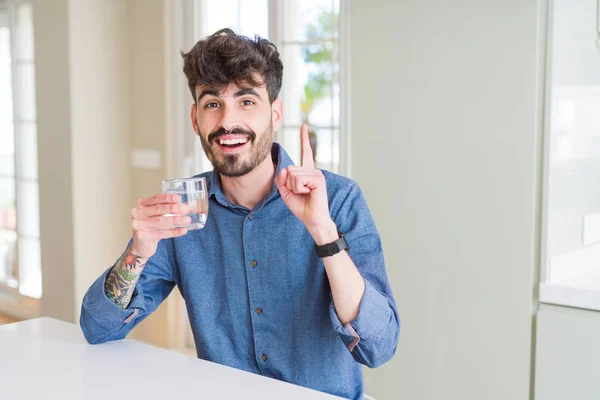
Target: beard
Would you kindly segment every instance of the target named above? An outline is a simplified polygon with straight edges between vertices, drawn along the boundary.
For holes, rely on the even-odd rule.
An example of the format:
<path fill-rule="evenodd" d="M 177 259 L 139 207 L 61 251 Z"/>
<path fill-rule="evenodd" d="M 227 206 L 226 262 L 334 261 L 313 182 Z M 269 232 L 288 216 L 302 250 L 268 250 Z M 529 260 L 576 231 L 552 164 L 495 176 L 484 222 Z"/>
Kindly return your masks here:
<path fill-rule="evenodd" d="M 235 128 L 231 131 L 226 131 L 222 128 L 209 134 L 206 140 L 201 133 L 200 136 L 202 146 L 207 157 L 219 174 L 228 177 L 239 177 L 247 174 L 263 162 L 266 158 L 270 156 L 273 140 L 273 125 L 271 120 L 267 129 L 261 135 L 257 135 L 254 131 Z M 228 154 L 216 153 L 215 147 L 219 147 L 214 140 L 228 133 L 235 134 L 243 134 L 249 136 L 250 146 L 249 155 L 247 151 L 242 154 Z"/>

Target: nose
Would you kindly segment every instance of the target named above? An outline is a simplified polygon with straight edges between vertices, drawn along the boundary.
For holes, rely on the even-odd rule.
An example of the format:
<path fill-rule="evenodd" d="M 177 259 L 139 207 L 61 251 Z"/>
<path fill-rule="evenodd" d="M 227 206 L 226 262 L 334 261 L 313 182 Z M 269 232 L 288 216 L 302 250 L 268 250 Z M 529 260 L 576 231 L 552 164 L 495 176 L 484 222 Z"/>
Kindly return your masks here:
<path fill-rule="evenodd" d="M 222 117 L 220 121 L 220 126 L 225 130 L 229 132 L 233 131 L 236 128 L 240 127 L 241 125 L 239 118 L 239 116 L 234 107 L 229 107 L 225 105 L 222 108 Z"/>

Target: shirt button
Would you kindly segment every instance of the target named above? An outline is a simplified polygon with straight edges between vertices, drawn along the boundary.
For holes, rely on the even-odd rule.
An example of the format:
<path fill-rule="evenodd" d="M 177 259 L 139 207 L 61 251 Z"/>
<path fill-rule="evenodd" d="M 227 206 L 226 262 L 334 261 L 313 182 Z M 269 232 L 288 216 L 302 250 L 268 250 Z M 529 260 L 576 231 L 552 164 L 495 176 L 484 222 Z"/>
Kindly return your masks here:
<path fill-rule="evenodd" d="M 247 217 L 251 220 L 253 220 L 254 216 L 255 215 L 251 214 Z"/>
<path fill-rule="evenodd" d="M 256 308 L 255 312 L 259 315 L 262 314 L 263 310 L 260 308 Z"/>
<path fill-rule="evenodd" d="M 256 262 L 258 261 L 252 260 L 250 263 L 250 264 L 252 267 L 256 267 L 258 263 Z"/>
<path fill-rule="evenodd" d="M 262 354 L 261 357 L 261 358 L 263 361 L 267 361 L 268 358 L 266 354 Z"/>

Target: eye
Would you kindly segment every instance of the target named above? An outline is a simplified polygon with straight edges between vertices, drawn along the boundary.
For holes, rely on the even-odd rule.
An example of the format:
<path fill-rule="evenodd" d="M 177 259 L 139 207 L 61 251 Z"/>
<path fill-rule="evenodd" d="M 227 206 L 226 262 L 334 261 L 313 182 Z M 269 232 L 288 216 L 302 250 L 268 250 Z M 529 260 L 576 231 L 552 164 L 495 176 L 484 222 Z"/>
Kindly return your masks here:
<path fill-rule="evenodd" d="M 207 109 L 215 108 L 219 107 L 219 104 L 216 102 L 209 102 L 203 107 Z"/>
<path fill-rule="evenodd" d="M 242 103 L 243 106 L 250 106 L 255 104 L 255 102 L 251 100 L 247 99 L 245 100 L 243 100 Z"/>

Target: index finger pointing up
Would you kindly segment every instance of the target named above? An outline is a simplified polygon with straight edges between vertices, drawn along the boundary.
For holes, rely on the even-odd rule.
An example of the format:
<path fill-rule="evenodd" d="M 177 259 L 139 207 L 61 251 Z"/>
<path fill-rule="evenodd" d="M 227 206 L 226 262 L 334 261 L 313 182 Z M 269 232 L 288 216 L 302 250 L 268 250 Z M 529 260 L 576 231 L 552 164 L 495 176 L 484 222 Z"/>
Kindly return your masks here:
<path fill-rule="evenodd" d="M 301 140 L 302 162 L 302 166 L 305 167 L 314 168 L 314 162 L 312 149 L 310 143 L 307 126 L 305 123 L 301 127 Z"/>

